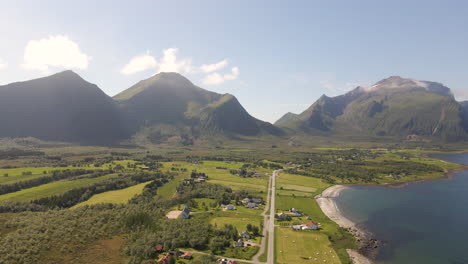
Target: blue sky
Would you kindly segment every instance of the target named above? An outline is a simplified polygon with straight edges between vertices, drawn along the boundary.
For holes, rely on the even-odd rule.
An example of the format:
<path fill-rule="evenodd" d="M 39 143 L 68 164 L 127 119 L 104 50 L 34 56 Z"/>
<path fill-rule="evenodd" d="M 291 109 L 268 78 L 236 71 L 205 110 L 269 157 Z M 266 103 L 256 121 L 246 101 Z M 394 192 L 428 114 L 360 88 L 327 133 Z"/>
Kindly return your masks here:
<path fill-rule="evenodd" d="M 107 1 L 11 1 L 0 0 L 0 84 L 40 77 L 70 68 L 111 96 L 162 70 L 178 71 L 203 88 L 217 92 L 234 94 L 253 116 L 272 122 L 288 111 L 300 113 L 323 94 L 337 95 L 359 85 L 369 85 L 392 75 L 441 82 L 452 89 L 459 99 L 468 99 L 468 1 L 296 1 Z"/>

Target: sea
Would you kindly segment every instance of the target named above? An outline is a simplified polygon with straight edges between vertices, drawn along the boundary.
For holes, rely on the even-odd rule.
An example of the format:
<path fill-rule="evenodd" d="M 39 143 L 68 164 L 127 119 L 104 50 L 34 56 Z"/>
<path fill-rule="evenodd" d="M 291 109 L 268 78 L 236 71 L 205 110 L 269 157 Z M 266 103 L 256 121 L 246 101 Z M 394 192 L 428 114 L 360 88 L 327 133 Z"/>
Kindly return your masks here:
<path fill-rule="evenodd" d="M 450 179 L 445 179 L 415 182 L 402 187 L 369 186 L 363 185 L 353 185 L 342 191 L 335 201 L 342 214 L 372 234 L 372 237 L 382 241 L 376 259 L 376 263 L 387 264 L 468 264 L 468 171 L 464 170 L 454 174 Z M 432 157 L 453 162 L 468 165 L 468 153 L 461 154 L 441 154 Z"/>

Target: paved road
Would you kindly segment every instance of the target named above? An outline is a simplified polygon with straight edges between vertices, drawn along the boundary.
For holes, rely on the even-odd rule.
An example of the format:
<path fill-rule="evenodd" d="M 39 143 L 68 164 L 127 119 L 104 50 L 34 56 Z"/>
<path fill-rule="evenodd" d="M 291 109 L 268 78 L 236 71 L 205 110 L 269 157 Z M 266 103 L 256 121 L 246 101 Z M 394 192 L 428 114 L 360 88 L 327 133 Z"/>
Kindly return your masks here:
<path fill-rule="evenodd" d="M 275 211 L 276 185 L 276 178 L 280 170 L 275 170 L 272 175 L 271 179 L 270 194 L 269 199 L 270 197 L 270 211 L 268 227 L 269 231 L 268 240 L 268 247 L 267 264 L 273 264 L 274 262 L 274 237 L 275 239 L 274 230 L 275 229 L 274 222 Z"/>
<path fill-rule="evenodd" d="M 266 248 L 266 240 L 268 237 L 268 249 L 267 260 L 266 264 L 273 264 L 274 262 L 274 232 L 275 224 L 274 226 L 275 206 L 275 199 L 276 195 L 275 191 L 276 185 L 276 178 L 280 170 L 274 170 L 269 180 L 267 198 L 265 208 L 261 215 L 264 217 L 263 231 L 262 234 L 263 235 L 258 253 L 253 257 L 251 261 L 247 260 L 228 258 L 226 259 L 242 262 L 256 264 L 265 264 L 264 262 L 259 261 L 259 257 L 265 252 Z M 189 252 L 198 254 L 209 255 L 208 253 L 197 251 L 187 251 Z M 221 258 L 227 258 L 222 256 L 215 256 Z M 269 211 L 269 215 L 267 215 L 268 209 Z"/>
<path fill-rule="evenodd" d="M 267 213 L 269 209 L 271 198 L 271 193 L 272 179 L 275 172 L 274 171 L 272 176 L 270 176 L 268 185 L 266 202 L 264 210 L 261 215 L 264 217 L 263 227 L 262 238 L 260 245 L 260 248 L 256 255 L 252 258 L 252 261 L 256 264 L 260 264 L 264 262 L 259 261 L 259 257 L 264 254 L 266 248 L 266 244 L 267 236 L 269 231 L 268 229 L 269 223 L 269 219 Z"/>

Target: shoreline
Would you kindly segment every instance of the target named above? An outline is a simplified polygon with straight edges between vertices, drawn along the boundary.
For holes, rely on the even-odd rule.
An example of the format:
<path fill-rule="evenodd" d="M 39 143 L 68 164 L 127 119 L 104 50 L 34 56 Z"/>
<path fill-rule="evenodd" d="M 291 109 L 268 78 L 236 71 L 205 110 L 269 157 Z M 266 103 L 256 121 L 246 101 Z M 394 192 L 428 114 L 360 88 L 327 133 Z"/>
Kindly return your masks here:
<path fill-rule="evenodd" d="M 359 244 L 359 250 L 347 249 L 347 251 L 354 264 L 373 264 L 374 262 L 366 256 L 365 256 L 360 252 L 364 251 L 366 252 L 375 250 L 378 243 L 378 241 L 369 237 L 370 234 L 361 229 L 352 221 L 344 216 L 339 209 L 333 199 L 339 196 L 341 191 L 347 189 L 348 187 L 344 185 L 335 185 L 326 189 L 320 194 L 314 197 L 322 211 L 329 219 L 333 221 L 341 227 L 347 229 L 357 240 Z"/>

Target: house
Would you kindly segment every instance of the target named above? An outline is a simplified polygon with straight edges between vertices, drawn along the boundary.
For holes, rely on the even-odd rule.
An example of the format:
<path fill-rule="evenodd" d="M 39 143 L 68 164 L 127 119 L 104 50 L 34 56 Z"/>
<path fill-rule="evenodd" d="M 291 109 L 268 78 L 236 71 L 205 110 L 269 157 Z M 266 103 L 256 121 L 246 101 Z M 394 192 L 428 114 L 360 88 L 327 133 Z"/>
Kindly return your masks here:
<path fill-rule="evenodd" d="M 192 253 L 190 252 L 186 252 L 180 256 L 181 258 L 190 260 L 191 258 L 192 260 Z"/>
<path fill-rule="evenodd" d="M 259 173 L 255 173 L 254 172 L 253 177 L 261 177 L 261 174 Z"/>
<path fill-rule="evenodd" d="M 262 199 L 260 198 L 253 198 L 252 201 L 254 203 L 261 204 L 262 203 Z"/>
<path fill-rule="evenodd" d="M 142 170 L 148 170 L 151 168 L 144 166 L 139 168 Z"/>
<path fill-rule="evenodd" d="M 206 178 L 199 177 L 198 179 L 198 183 L 199 182 L 201 183 L 206 182 Z"/>
<path fill-rule="evenodd" d="M 214 168 L 219 169 L 227 170 L 227 167 L 218 166 Z"/>
<path fill-rule="evenodd" d="M 184 219 L 188 219 L 190 216 L 190 211 L 187 204 L 185 204 L 181 214 L 180 214 L 179 218 Z"/>
<path fill-rule="evenodd" d="M 304 224 L 302 224 L 303 226 L 302 230 L 318 230 L 320 226 L 320 224 L 313 221 L 310 221 Z"/>
<path fill-rule="evenodd" d="M 290 208 L 292 209 L 289 209 L 289 212 L 294 213 L 298 211 L 294 208 Z"/>
<path fill-rule="evenodd" d="M 242 239 L 240 239 L 235 243 L 235 247 L 243 247 L 244 245 L 244 241 L 243 243 Z"/>
<path fill-rule="evenodd" d="M 162 257 L 156 262 L 159 264 L 164 264 L 169 263 L 170 259 L 170 255 L 167 255 Z"/>
<path fill-rule="evenodd" d="M 300 225 L 292 225 L 292 228 L 295 230 L 302 230 L 302 227 L 304 226 Z"/>
<path fill-rule="evenodd" d="M 188 178 L 184 179 L 184 181 L 185 183 L 189 183 L 194 182 L 194 179 L 191 178 Z"/>
<path fill-rule="evenodd" d="M 155 246 L 155 251 L 158 253 L 162 253 L 164 250 L 164 246 L 159 244 Z"/>
<path fill-rule="evenodd" d="M 226 205 L 226 208 L 224 209 L 229 210 L 236 210 L 235 206 L 231 204 Z"/>
<path fill-rule="evenodd" d="M 242 203 L 246 204 L 250 203 L 251 200 L 248 198 L 244 198 L 242 201 Z"/>
<path fill-rule="evenodd" d="M 256 203 L 249 203 L 244 207 L 252 209 L 258 208 Z"/>
<path fill-rule="evenodd" d="M 227 263 L 230 264 L 238 264 L 238 262 L 233 260 L 231 260 Z"/>
<path fill-rule="evenodd" d="M 304 215 L 300 212 L 298 211 L 297 211 L 292 214 L 290 215 L 294 217 L 300 217 Z"/>
<path fill-rule="evenodd" d="M 283 213 L 278 213 L 277 216 L 278 216 L 278 220 L 283 221 L 289 221 L 291 220 L 291 216 L 289 214 Z"/>
<path fill-rule="evenodd" d="M 243 231 L 240 233 L 240 237 L 244 239 L 250 239 L 250 235 L 248 231 Z"/>

